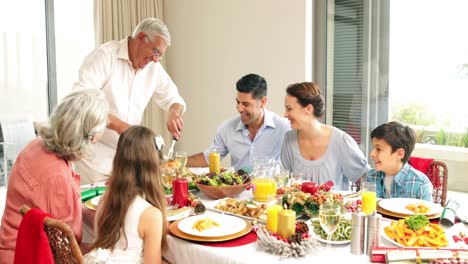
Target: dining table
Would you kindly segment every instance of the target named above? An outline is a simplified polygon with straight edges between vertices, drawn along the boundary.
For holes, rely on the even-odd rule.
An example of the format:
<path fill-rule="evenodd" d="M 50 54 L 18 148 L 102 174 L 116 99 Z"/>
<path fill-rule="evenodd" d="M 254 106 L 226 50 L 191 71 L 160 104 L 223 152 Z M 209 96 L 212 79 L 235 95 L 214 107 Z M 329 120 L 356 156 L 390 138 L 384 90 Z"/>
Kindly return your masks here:
<path fill-rule="evenodd" d="M 256 242 L 257 236 L 253 230 L 243 237 L 236 238 L 231 241 L 212 242 L 198 241 L 181 238 L 169 232 L 167 236 L 168 249 L 163 254 L 163 258 L 171 263 L 198 263 L 209 264 L 230 263 L 234 264 L 261 263 L 324 263 L 329 262 L 334 263 L 338 262 L 355 263 L 372 263 L 369 255 L 365 254 L 356 255 L 351 253 L 351 245 L 348 243 L 338 245 L 332 244 L 331 248 L 327 248 L 326 244 L 322 243 L 307 255 L 299 257 L 291 257 L 285 258 L 268 252 Z M 83 205 L 83 237 L 92 240 L 95 211 Z M 202 192 L 195 193 L 202 203 L 207 205 L 207 210 L 203 213 L 208 217 L 222 214 L 217 210 L 213 210 L 212 204 L 218 202 L 214 199 L 211 199 Z M 242 200 L 253 200 L 252 190 L 245 190 L 234 198 Z M 378 243 L 379 247 L 396 247 L 391 243 L 383 238 L 381 233 Z M 388 225 L 397 218 L 383 215 L 381 225 Z M 468 224 L 459 223 L 465 227 L 468 231 Z M 263 223 L 256 223 L 259 226 Z"/>

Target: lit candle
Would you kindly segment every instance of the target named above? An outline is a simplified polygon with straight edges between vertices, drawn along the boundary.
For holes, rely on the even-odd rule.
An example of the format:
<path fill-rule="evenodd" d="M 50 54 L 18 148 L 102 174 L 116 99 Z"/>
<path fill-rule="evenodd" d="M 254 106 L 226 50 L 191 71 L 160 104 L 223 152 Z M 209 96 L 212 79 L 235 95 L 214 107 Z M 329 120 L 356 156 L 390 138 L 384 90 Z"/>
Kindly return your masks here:
<path fill-rule="evenodd" d="M 278 221 L 278 212 L 283 209 L 281 205 L 273 205 L 267 208 L 267 229 L 268 229 L 274 233 L 278 232 L 277 231 Z"/>
<path fill-rule="evenodd" d="M 279 210 L 278 215 L 277 232 L 279 236 L 286 239 L 290 237 L 291 235 L 295 234 L 295 227 L 296 215 L 295 211 L 289 209 Z"/>

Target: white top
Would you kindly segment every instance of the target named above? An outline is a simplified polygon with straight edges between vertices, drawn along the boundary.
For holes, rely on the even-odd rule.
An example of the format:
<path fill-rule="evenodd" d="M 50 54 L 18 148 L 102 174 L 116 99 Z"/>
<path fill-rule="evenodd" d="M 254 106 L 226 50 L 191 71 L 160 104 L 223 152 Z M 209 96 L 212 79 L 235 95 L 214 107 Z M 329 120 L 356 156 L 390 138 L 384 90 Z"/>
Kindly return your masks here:
<path fill-rule="evenodd" d="M 124 225 L 127 241 L 125 239 L 122 233 L 120 238 L 115 247 L 113 252 L 107 249 L 95 249 L 87 254 L 85 257 L 85 263 L 143 263 L 143 242 L 138 233 L 138 224 L 141 216 L 144 210 L 152 205 L 140 196 L 137 196 L 132 203 L 129 208 L 126 215 Z"/>
<path fill-rule="evenodd" d="M 142 116 L 147 105 L 152 96 L 157 104 L 166 111 L 175 103 L 182 104 L 185 112 L 185 103 L 183 99 L 179 94 L 177 87 L 159 62 L 155 63 L 151 61 L 144 69 L 138 70 L 134 70 L 128 54 L 128 39 L 126 38 L 120 41 L 112 41 L 102 44 L 86 57 L 79 71 L 79 79 L 74 85 L 73 89 L 86 88 L 97 88 L 103 91 L 110 105 L 110 113 L 131 125 L 137 125 L 141 124 Z M 102 138 L 98 143 L 94 144 L 95 148 L 95 155 L 94 159 L 83 159 L 86 164 L 100 173 L 110 175 L 112 167 L 112 162 L 114 157 L 119 135 L 114 130 L 106 129 Z"/>
<path fill-rule="evenodd" d="M 285 169 L 294 172 L 303 172 L 305 178 L 317 183 L 322 184 L 329 180 L 333 181 L 335 186 L 335 190 L 341 190 L 345 191 L 349 190 L 350 180 L 354 182 L 368 171 L 370 167 L 363 153 L 353 138 L 338 128 L 333 127 L 331 138 L 326 151 L 319 159 L 313 160 L 307 160 L 303 158 L 299 148 L 297 136 L 297 130 L 292 130 L 286 133 L 281 151 L 281 160 Z"/>
<path fill-rule="evenodd" d="M 385 175 L 384 179 L 384 183 L 386 191 L 388 197 L 391 197 L 391 188 L 394 177 L 394 176 Z"/>

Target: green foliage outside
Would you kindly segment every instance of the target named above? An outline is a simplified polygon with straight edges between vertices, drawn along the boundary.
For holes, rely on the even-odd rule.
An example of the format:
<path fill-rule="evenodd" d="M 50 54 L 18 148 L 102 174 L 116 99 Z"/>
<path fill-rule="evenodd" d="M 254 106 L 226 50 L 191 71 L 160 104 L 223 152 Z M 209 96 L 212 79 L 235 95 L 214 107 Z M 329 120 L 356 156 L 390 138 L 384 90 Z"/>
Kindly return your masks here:
<path fill-rule="evenodd" d="M 444 145 L 468 148 L 468 127 L 465 128 L 465 132 L 451 132 L 448 130 L 449 124 L 445 121 L 438 124 L 436 116 L 432 113 L 428 107 L 420 104 L 409 104 L 395 108 L 395 110 L 392 114 L 392 119 L 403 123 L 412 126 L 416 133 L 416 138 L 418 143 Z M 429 127 L 439 127 L 438 131 L 431 130 Z"/>

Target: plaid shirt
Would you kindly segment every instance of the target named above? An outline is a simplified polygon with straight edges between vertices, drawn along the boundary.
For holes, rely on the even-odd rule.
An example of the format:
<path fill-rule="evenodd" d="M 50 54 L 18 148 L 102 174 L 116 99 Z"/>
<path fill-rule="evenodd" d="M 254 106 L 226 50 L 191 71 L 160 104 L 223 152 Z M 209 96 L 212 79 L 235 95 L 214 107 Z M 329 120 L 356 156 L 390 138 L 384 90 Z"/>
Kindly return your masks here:
<path fill-rule="evenodd" d="M 387 194 L 384 182 L 385 173 L 381 171 L 377 171 L 373 168 L 368 172 L 366 180 L 370 182 L 376 182 L 376 194 L 378 198 L 415 198 L 430 201 L 432 201 L 432 195 L 433 185 L 425 174 L 417 170 L 407 163 L 406 162 L 402 168 L 394 178 L 391 185 L 390 197 Z"/>

